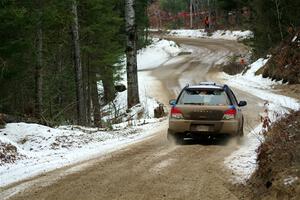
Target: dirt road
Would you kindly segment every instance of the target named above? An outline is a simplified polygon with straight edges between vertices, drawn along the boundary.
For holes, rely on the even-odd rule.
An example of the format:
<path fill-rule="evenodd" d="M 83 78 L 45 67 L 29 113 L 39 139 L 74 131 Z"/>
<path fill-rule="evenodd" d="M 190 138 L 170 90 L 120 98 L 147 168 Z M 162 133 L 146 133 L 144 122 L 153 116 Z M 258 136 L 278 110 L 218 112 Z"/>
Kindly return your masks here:
<path fill-rule="evenodd" d="M 141 199 L 199 199 L 203 200 L 230 199 L 238 199 L 235 192 L 230 190 L 229 173 L 223 165 L 224 158 L 239 147 L 231 142 L 216 140 L 216 141 L 186 142 L 186 145 L 174 146 L 167 143 L 166 136 L 167 122 L 155 136 L 147 140 L 130 146 L 122 150 L 88 162 L 87 167 L 74 173 L 62 176 L 69 168 L 60 169 L 29 181 L 12 186 L 2 193 L 9 196 L 22 187 L 21 185 L 31 184 L 31 187 L 23 192 L 15 195 L 10 199 L 50 200 L 61 199 L 65 200 L 100 199 L 122 199 L 126 200 Z M 240 53 L 246 51 L 242 45 L 232 41 L 211 40 L 199 39 L 177 39 L 176 41 L 189 49 L 193 49 L 193 53 L 189 55 L 183 55 L 173 59 L 162 66 L 152 71 L 145 71 L 139 73 L 151 73 L 156 79 L 150 83 L 152 88 L 149 94 L 167 104 L 168 99 L 175 97 L 183 85 L 213 79 L 213 74 L 207 72 L 214 66 L 221 63 L 225 58 L 233 53 Z M 258 105 L 261 101 L 250 94 L 235 90 L 239 98 L 248 101 L 249 105 L 245 110 L 246 122 L 246 129 L 255 126 L 258 118 L 257 113 L 261 111 Z"/>

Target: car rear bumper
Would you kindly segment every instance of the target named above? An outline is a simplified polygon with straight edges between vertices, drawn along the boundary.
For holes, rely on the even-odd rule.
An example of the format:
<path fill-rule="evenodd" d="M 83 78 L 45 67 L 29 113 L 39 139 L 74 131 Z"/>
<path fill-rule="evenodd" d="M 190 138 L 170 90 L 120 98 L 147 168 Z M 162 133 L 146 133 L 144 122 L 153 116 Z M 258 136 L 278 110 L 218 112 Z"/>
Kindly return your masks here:
<path fill-rule="evenodd" d="M 239 128 L 239 124 L 238 120 L 228 120 L 212 121 L 192 120 L 182 120 L 170 119 L 169 122 L 169 127 L 168 132 L 171 134 L 178 134 L 182 133 L 184 134 L 188 133 L 199 134 L 220 134 L 237 135 L 238 133 Z"/>

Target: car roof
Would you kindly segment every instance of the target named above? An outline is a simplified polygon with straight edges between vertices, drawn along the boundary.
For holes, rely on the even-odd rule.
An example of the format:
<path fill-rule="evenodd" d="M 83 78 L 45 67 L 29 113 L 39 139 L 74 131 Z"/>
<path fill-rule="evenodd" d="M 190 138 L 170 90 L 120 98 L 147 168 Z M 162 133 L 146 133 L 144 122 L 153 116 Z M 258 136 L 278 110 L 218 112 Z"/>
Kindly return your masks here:
<path fill-rule="evenodd" d="M 213 82 L 201 82 L 201 83 L 194 85 L 187 85 L 187 87 L 185 88 L 190 89 L 224 89 L 224 85 L 217 84 Z"/>

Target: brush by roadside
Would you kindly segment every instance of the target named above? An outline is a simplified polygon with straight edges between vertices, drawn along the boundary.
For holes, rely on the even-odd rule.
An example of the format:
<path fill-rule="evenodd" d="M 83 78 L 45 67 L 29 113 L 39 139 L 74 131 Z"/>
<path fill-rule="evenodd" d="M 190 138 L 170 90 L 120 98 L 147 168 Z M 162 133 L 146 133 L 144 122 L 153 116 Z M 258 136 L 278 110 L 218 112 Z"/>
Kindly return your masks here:
<path fill-rule="evenodd" d="M 297 111 L 290 114 L 273 124 L 268 132 L 265 133 L 265 140 L 258 149 L 257 168 L 255 172 L 247 182 L 245 185 L 235 185 L 235 190 L 239 197 L 239 199 L 268 200 L 295 200 L 300 198 L 300 153 L 300 111 Z"/>

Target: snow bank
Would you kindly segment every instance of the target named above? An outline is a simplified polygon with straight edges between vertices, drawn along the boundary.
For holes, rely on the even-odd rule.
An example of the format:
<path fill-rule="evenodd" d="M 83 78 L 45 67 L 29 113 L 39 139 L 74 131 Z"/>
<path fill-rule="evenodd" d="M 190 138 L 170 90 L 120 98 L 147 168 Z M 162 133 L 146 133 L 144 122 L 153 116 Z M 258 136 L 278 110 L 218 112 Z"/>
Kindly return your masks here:
<path fill-rule="evenodd" d="M 133 108 L 132 108 L 130 113 L 128 113 L 127 108 L 127 91 L 119 92 L 113 102 L 104 107 L 103 110 L 110 114 L 102 118 L 107 121 L 113 121 L 114 118 L 120 118 L 120 122 L 124 122 L 130 120 L 134 124 L 136 120 L 151 121 L 159 120 L 154 118 L 154 109 L 159 106 L 159 102 L 155 99 L 149 96 L 149 92 L 152 78 L 147 72 L 138 72 L 139 86 L 140 101 L 141 103 Z M 125 72 L 123 76 L 123 80 L 121 83 L 127 87 L 126 74 L 125 76 Z M 138 113 L 142 113 L 141 114 L 138 119 Z"/>
<path fill-rule="evenodd" d="M 74 126 L 64 126 L 56 128 L 52 128 L 36 124 L 16 123 L 7 124 L 6 129 L 0 129 L 0 143 L 3 142 L 7 144 L 11 144 L 17 148 L 18 152 L 24 156 L 21 159 L 17 160 L 13 163 L 7 163 L 1 166 L 0 167 L 0 188 L 11 183 L 32 177 L 42 173 L 68 165 L 76 163 L 80 161 L 87 160 L 124 147 L 128 145 L 151 136 L 154 132 L 154 127 L 160 126 L 163 122 L 143 125 L 144 122 L 140 122 L 135 126 L 120 130 L 108 131 Z"/>
<path fill-rule="evenodd" d="M 120 123 L 112 124 L 112 131 L 76 126 L 64 126 L 52 128 L 36 124 L 16 123 L 7 124 L 6 129 L 0 129 L 0 144 L 4 144 L 11 145 L 16 151 L 16 159 L 7 158 L 12 162 L 6 162 L 0 165 L 0 187 L 25 179 L 68 165 L 92 158 L 121 148 L 125 146 L 149 137 L 163 127 L 165 119 L 154 119 L 154 109 L 158 107 L 159 103 L 147 94 L 150 89 L 152 78 L 146 71 L 139 71 L 139 88 L 141 104 L 136 106 L 128 113 L 127 110 L 127 91 L 118 93 L 114 102 L 103 108 L 102 112 L 110 111 L 109 114 L 102 119 L 109 121 L 117 116 L 121 117 Z M 138 64 L 140 70 L 157 67 L 182 51 L 173 41 L 154 39 L 152 44 L 138 52 Z M 123 79 L 122 83 L 126 86 L 126 73 L 123 72 Z M 101 82 L 98 82 L 98 90 L 103 90 Z M 124 70 L 126 61 L 124 64 Z"/>
<path fill-rule="evenodd" d="M 143 70 L 150 69 L 158 67 L 162 64 L 167 61 L 172 57 L 174 57 L 178 55 L 182 50 L 181 49 L 175 42 L 167 40 L 161 40 L 157 38 L 154 38 L 151 45 L 148 46 L 142 49 L 138 52 L 137 59 L 138 68 L 139 70 Z"/>
<path fill-rule="evenodd" d="M 224 73 L 224 76 L 230 83 L 241 84 L 244 86 L 252 87 L 260 89 L 271 89 L 271 88 L 273 85 L 282 84 L 282 82 L 277 82 L 267 78 L 263 78 L 262 75 L 260 75 L 256 76 L 255 74 L 260 68 L 266 64 L 269 59 L 270 58 L 264 59 L 265 58 L 261 58 L 259 59 L 250 65 L 249 64 L 249 69 L 244 73 L 238 74 L 234 76 L 226 76 L 228 75 Z"/>
<path fill-rule="evenodd" d="M 168 35 L 180 37 L 186 37 L 197 38 L 201 38 L 208 37 L 207 34 L 208 36 L 207 31 L 206 33 L 204 29 L 190 30 L 192 29 L 180 29 L 176 30 L 170 30 L 168 34 Z"/>
<path fill-rule="evenodd" d="M 261 58 L 249 66 L 249 68 L 247 72 L 243 74 L 243 73 L 232 76 L 224 73 L 220 73 L 219 78 L 224 80 L 229 86 L 234 87 L 252 94 L 267 102 L 264 106 L 269 111 L 268 115 L 271 121 L 274 122 L 279 119 L 285 114 L 292 110 L 300 110 L 300 104 L 298 100 L 293 98 L 278 94 L 275 93 L 272 89 L 275 85 L 282 84 L 282 82 L 276 82 L 270 79 L 261 77 L 263 75 L 255 76 L 255 72 L 263 66 L 269 60 Z M 262 134 L 263 128 L 261 123 L 260 125 L 253 129 L 246 137 L 245 143 L 237 151 L 233 152 L 230 156 L 226 158 L 224 162 L 227 167 L 233 171 L 233 183 L 245 183 L 246 180 L 248 180 L 257 167 L 257 154 L 256 150 L 264 140 Z"/>
<path fill-rule="evenodd" d="M 110 114 L 102 118 L 107 121 L 112 121 L 116 118 L 123 118 L 118 120 L 121 122 L 128 121 L 128 119 L 133 120 L 132 123 L 134 124 L 137 118 L 138 114 L 142 113 L 142 116 L 139 116 L 139 120 L 140 119 L 148 121 L 154 118 L 154 109 L 159 106 L 159 102 L 153 98 L 149 96 L 149 92 L 152 79 L 149 73 L 142 70 L 152 69 L 158 67 L 164 63 L 168 62 L 172 58 L 176 56 L 181 52 L 186 50 L 178 46 L 175 42 L 163 39 L 153 38 L 152 40 L 152 44 L 144 48 L 139 51 L 137 56 L 138 68 L 139 72 L 138 73 L 139 84 L 140 104 L 131 109 L 131 113 L 127 113 L 127 91 L 121 92 L 118 93 L 114 101 L 103 108 L 103 110 Z M 126 65 L 126 60 L 124 57 L 123 62 L 122 82 L 119 82 L 127 87 Z M 98 87 L 101 92 L 103 89 L 101 82 L 99 82 Z"/>
<path fill-rule="evenodd" d="M 241 40 L 248 39 L 253 37 L 253 33 L 252 32 L 248 30 L 244 31 L 238 31 L 222 30 L 218 30 L 214 32 L 211 34 L 209 34 L 203 29 L 192 30 L 188 29 L 180 29 L 178 30 L 170 30 L 168 35 L 180 37 L 202 38 L 220 39 L 229 40 Z"/>
<path fill-rule="evenodd" d="M 261 124 L 254 128 L 253 128 L 251 132 L 245 136 L 244 141 L 245 141 L 243 145 L 224 160 L 225 165 L 231 170 L 233 175 L 231 181 L 234 183 L 240 183 L 245 184 L 246 182 L 251 176 L 255 171 L 257 167 L 257 150 L 262 143 L 264 142 L 264 138 L 263 133 L 266 129 Z M 270 119 L 271 123 L 273 123 L 280 119 L 285 114 L 289 112 L 287 109 L 279 106 L 275 103 L 268 103 L 267 105 L 260 105 L 268 109 L 268 116 Z M 259 113 L 258 116 L 259 118 Z"/>
<path fill-rule="evenodd" d="M 245 183 L 246 180 L 248 180 L 255 170 L 257 165 L 256 158 L 257 160 L 257 154 L 256 150 L 264 140 L 261 134 L 260 133 L 262 129 L 262 126 L 260 125 L 253 130 L 247 135 L 245 139 L 245 143 L 237 150 L 232 153 L 229 157 L 225 158 L 224 164 L 233 172 L 232 175 L 232 182 L 237 183 Z"/>
<path fill-rule="evenodd" d="M 225 80 L 226 84 L 231 86 L 248 92 L 264 100 L 274 104 L 278 106 L 279 109 L 281 107 L 296 110 L 300 109 L 298 100 L 293 98 L 278 94 L 271 90 L 276 85 L 282 84 L 282 81 L 273 81 L 269 78 L 263 78 L 262 75 L 255 76 L 255 72 L 263 66 L 265 65 L 269 58 L 265 59 L 261 58 L 249 66 L 249 68 L 245 74 L 241 73 L 234 76 L 231 76 L 225 73 L 221 73 L 220 78 Z"/>
<path fill-rule="evenodd" d="M 210 38 L 217 39 L 234 40 L 243 40 L 248 39 L 253 37 L 253 33 L 249 30 L 243 31 L 236 31 L 222 30 L 218 30 L 214 32 L 213 33 L 211 37 L 210 35 Z"/>

